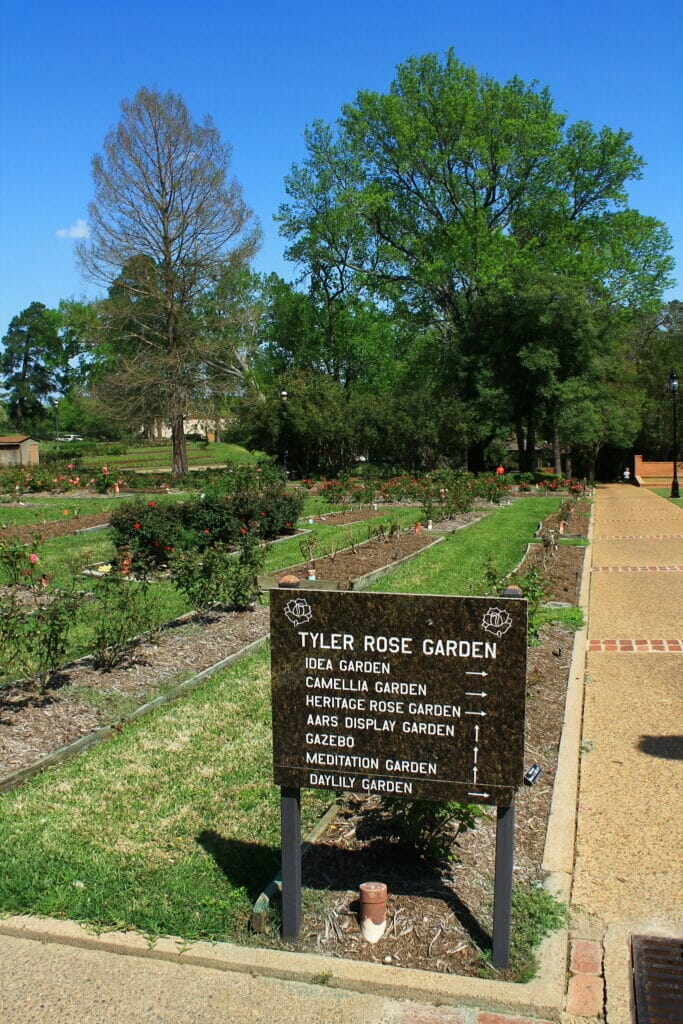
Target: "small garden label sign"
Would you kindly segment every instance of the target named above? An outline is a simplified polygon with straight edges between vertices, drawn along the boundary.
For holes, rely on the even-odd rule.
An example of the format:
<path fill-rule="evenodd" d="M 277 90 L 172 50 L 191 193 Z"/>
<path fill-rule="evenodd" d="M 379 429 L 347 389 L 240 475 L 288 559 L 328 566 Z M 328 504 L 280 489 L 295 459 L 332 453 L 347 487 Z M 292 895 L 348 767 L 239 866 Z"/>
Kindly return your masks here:
<path fill-rule="evenodd" d="M 284 589 L 271 592 L 271 632 L 274 780 L 280 787 L 312 787 L 368 794 L 510 806 L 523 777 L 527 634 L 527 601 L 515 598 L 396 595 Z"/>

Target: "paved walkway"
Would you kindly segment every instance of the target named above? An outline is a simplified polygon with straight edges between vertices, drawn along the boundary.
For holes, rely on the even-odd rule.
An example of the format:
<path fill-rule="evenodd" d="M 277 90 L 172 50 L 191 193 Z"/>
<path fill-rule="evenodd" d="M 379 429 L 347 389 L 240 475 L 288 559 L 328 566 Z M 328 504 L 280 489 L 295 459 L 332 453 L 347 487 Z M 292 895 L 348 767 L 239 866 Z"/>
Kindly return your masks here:
<path fill-rule="evenodd" d="M 607 1024 L 630 1024 L 628 939 L 631 931 L 682 935 L 680 837 L 681 748 L 681 686 L 683 667 L 683 512 L 647 491 L 630 486 L 608 486 L 597 490 L 593 534 L 587 669 L 571 928 L 564 1022 L 603 1014 L 606 993 Z M 531 986 L 515 986 L 516 994 L 495 1013 L 470 998 L 459 1002 L 446 994 L 447 977 L 424 975 L 424 997 L 415 985 L 401 999 L 400 992 L 378 994 L 369 981 L 363 994 L 351 990 L 362 976 L 363 965 L 351 966 L 347 989 L 297 982 L 270 977 L 267 950 L 256 972 L 234 961 L 229 970 L 212 967 L 210 947 L 202 962 L 178 964 L 178 953 L 168 944 L 168 959 L 150 959 L 144 942 L 124 937 L 111 945 L 119 950 L 78 948 L 79 930 L 69 923 L 52 928 L 50 943 L 0 933 L 0 1023 L 5 1024 L 216 1024 L 261 1021 L 276 1024 L 326 1022 L 377 1024 L 508 1024 L 561 1016 L 547 1011 L 542 1002 L 525 1008 L 523 992 Z M 565 971 L 562 943 L 553 946 L 562 993 Z M 166 948 L 162 940 L 156 951 L 161 956 Z"/>
<path fill-rule="evenodd" d="M 586 940 L 578 947 L 593 956 L 603 956 L 608 1024 L 630 1024 L 629 995 L 629 934 L 683 934 L 683 874 L 681 856 L 681 794 L 683 787 L 683 511 L 642 487 L 614 485 L 597 488 L 594 513 L 587 663 L 576 853 L 572 898 L 573 936 Z M 601 983 L 580 978 L 570 985 L 568 1009 L 590 1017 L 603 1001 Z"/>

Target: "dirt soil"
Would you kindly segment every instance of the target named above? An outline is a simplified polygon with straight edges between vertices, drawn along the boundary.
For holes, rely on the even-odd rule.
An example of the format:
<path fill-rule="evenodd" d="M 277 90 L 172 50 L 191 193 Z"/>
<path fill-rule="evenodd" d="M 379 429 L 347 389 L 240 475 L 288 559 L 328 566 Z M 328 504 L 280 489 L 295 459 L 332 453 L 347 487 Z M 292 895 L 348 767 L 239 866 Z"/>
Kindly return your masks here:
<path fill-rule="evenodd" d="M 85 529 L 108 524 L 110 516 L 108 512 L 94 515 L 69 516 L 59 520 L 47 521 L 24 526 L 4 529 L 0 533 L 0 540 L 14 539 L 22 543 L 30 543 L 37 533 L 44 542 L 58 537 L 72 534 Z"/>
<path fill-rule="evenodd" d="M 480 950 L 488 947 L 491 924 L 496 815 L 481 819 L 476 830 L 463 834 L 452 847 L 456 859 L 438 868 L 423 862 L 398 842 L 380 799 L 351 797 L 343 804 L 341 812 L 304 860 L 304 885 L 318 892 L 305 906 L 300 949 L 315 950 L 337 956 L 448 973 L 473 974 L 481 972 Z M 136 646 L 123 664 L 109 672 L 96 671 L 88 662 L 68 667 L 58 674 L 45 694 L 18 687 L 0 690 L 0 781 L 60 746 L 120 718 L 123 703 L 128 711 L 264 635 L 269 629 L 269 609 L 261 605 L 243 613 L 216 612 L 206 623 L 183 622 Z M 556 624 L 546 627 L 529 651 L 525 764 L 537 763 L 541 768 L 539 781 L 518 791 L 515 854 L 515 882 L 540 882 L 541 864 L 554 781 L 573 638 L 572 632 Z M 538 564 L 546 581 L 546 599 L 576 604 L 585 548 L 562 545 L 555 554 L 533 544 L 527 564 Z M 375 946 L 364 942 L 357 926 L 358 883 L 369 880 L 386 881 L 390 891 L 387 932 Z M 585 532 L 587 519 L 577 514 L 566 532 Z M 347 579 L 369 571 L 363 561 L 346 567 Z M 392 561 L 391 544 L 381 544 Z M 259 939 L 277 945 L 276 937 Z M 547 519 L 543 529 L 558 524 Z"/>

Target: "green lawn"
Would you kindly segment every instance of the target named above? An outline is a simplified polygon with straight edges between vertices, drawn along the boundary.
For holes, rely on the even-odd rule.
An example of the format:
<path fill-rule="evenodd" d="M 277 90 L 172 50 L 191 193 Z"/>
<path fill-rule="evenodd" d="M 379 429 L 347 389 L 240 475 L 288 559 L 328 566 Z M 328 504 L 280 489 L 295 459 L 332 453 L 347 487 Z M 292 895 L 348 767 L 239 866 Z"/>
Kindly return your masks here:
<path fill-rule="evenodd" d="M 56 767 L 0 798 L 0 913 L 45 914 L 87 922 L 98 927 L 136 928 L 151 935 L 173 934 L 191 938 L 243 940 L 252 904 L 279 865 L 279 792 L 271 783 L 270 673 L 268 648 L 264 649 L 211 678 L 173 704 L 122 728 L 112 739 L 64 765 Z M 559 499 L 529 499 L 495 511 L 487 520 L 455 535 L 383 580 L 381 589 L 433 593 L 475 593 L 488 552 L 493 551 L 500 572 L 514 568 L 542 516 L 559 506 Z M 320 817 L 331 795 L 317 790 L 304 792 L 303 810 L 304 830 Z M 270 548 L 269 560 L 285 565 L 298 542 L 294 540 Z"/>
<path fill-rule="evenodd" d="M 30 525 L 34 525 L 39 533 L 41 523 L 53 522 L 58 520 L 80 518 L 109 512 L 132 495 L 110 496 L 79 496 L 72 493 L 66 493 L 62 495 L 48 497 L 38 496 L 25 498 L 22 506 L 0 503 L 0 529 Z M 140 492 L 135 494 L 136 499 L 159 501 L 159 493 L 148 494 Z M 165 495 L 163 500 L 178 500 L 186 495 Z"/>
<path fill-rule="evenodd" d="M 463 531 L 452 534 L 442 543 L 428 550 L 418 559 L 407 562 L 393 573 L 372 586 L 371 590 L 401 593 L 460 594 L 464 596 L 488 593 L 485 572 L 490 557 L 493 561 L 499 577 L 505 575 L 518 565 L 541 519 L 560 508 L 562 498 L 538 498 L 527 498 L 496 510 L 486 518 Z"/>
<path fill-rule="evenodd" d="M 677 499 L 671 498 L 671 488 L 670 486 L 666 488 L 659 488 L 653 489 L 655 493 L 669 500 L 673 504 L 679 507 L 679 508 L 683 508 L 683 496 Z"/>
<path fill-rule="evenodd" d="M 266 649 L 211 679 L 180 701 L 126 728 L 115 739 L 42 776 L 1 799 L 0 842 L 0 907 L 3 912 L 44 914 L 88 922 L 96 926 L 135 928 L 152 935 L 162 933 L 213 939 L 240 936 L 246 927 L 252 904 L 279 866 L 279 792 L 271 783 L 271 750 L 269 653 Z M 306 829 L 319 817 L 330 800 L 325 792 L 307 792 L 302 813 Z"/>
<path fill-rule="evenodd" d="M 172 449 L 170 443 L 152 447 L 135 447 L 121 455 L 86 455 L 82 461 L 82 465 L 96 468 L 105 463 L 110 470 L 130 471 L 141 470 L 148 472 L 170 472 L 172 464 Z M 187 442 L 187 453 L 189 467 L 200 466 L 225 467 L 226 463 L 245 464 L 255 464 L 264 453 L 249 451 L 241 446 L 222 442 L 217 442 L 206 445 L 195 442 Z"/>

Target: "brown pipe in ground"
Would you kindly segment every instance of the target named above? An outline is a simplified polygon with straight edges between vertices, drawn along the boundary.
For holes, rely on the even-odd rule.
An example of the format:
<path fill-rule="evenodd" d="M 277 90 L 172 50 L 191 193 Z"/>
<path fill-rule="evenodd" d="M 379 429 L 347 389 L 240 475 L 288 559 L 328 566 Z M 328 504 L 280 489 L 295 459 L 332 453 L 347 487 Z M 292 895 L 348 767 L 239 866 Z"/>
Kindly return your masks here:
<path fill-rule="evenodd" d="M 360 885 L 359 889 L 360 899 L 360 922 L 361 932 L 366 941 L 374 944 L 383 936 L 386 926 L 386 912 L 388 893 L 386 884 L 378 882 L 367 882 Z"/>

